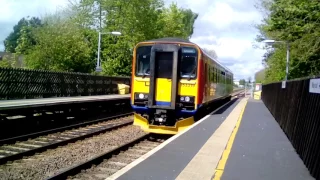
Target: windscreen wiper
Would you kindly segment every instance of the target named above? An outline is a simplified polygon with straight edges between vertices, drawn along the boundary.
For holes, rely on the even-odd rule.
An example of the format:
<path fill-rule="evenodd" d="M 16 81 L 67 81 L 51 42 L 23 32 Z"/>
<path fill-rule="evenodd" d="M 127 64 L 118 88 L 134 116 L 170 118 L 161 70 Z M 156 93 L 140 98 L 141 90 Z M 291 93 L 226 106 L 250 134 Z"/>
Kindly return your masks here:
<path fill-rule="evenodd" d="M 191 79 L 191 75 L 195 72 L 196 68 L 196 66 L 195 66 L 192 71 L 189 75 L 187 80 L 190 81 Z"/>

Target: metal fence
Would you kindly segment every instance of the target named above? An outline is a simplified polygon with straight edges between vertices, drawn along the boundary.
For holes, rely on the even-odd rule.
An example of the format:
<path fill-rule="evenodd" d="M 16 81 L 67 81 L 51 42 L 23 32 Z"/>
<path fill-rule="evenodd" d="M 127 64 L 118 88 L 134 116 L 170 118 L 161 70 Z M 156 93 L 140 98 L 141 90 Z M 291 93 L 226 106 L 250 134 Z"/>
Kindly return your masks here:
<path fill-rule="evenodd" d="M 12 99 L 37 98 L 56 97 L 79 96 L 101 95 L 114 94 L 118 94 L 118 83 L 130 85 L 130 77 L 115 77 L 97 76 L 83 73 L 55 72 L 40 70 L 17 69 L 15 68 L 0 68 L 0 99 Z"/>
<path fill-rule="evenodd" d="M 285 88 L 282 88 L 282 84 L 281 82 L 263 85 L 262 90 L 262 100 L 272 114 L 283 130 L 310 172 L 316 179 L 320 179 L 320 148 L 319 144 L 320 130 L 320 93 L 313 93 L 309 92 L 310 89 L 318 91 L 320 83 L 314 83 L 315 87 L 310 86 L 310 79 L 302 79 L 300 80 L 287 81 Z"/>

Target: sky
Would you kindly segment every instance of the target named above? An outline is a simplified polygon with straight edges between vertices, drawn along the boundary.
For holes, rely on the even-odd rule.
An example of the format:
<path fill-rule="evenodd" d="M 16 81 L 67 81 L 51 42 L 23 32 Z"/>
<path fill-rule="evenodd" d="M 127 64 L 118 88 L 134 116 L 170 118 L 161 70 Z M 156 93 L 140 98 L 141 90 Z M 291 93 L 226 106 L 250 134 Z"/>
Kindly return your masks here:
<path fill-rule="evenodd" d="M 201 47 L 215 50 L 218 56 L 218 61 L 230 69 L 234 74 L 234 78 L 237 80 L 250 77 L 254 80 L 254 73 L 263 68 L 262 61 L 263 50 L 253 48 L 254 39 L 259 32 L 254 28 L 254 24 L 260 23 L 262 16 L 254 6 L 256 1 L 254 0 L 165 0 L 166 3 L 176 2 L 180 7 L 189 8 L 200 15 L 194 24 L 194 33 L 191 38 L 191 41 L 197 44 Z M 3 41 L 9 34 L 12 30 L 13 26 L 23 17 L 30 16 L 41 16 L 48 12 L 53 12 L 59 8 L 67 5 L 68 0 L 0 0 L 0 11 L 2 15 L 0 17 L 0 51 L 3 50 Z"/>

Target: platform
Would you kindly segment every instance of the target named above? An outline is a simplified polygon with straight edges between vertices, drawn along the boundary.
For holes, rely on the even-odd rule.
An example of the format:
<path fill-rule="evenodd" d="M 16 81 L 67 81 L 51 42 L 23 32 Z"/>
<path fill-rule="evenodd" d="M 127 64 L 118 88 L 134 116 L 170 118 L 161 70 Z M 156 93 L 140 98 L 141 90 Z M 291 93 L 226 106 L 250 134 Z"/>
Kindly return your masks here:
<path fill-rule="evenodd" d="M 256 100 L 244 98 L 229 102 L 228 105 L 222 107 L 199 121 L 192 127 L 188 130 L 171 138 L 167 141 L 107 179 L 132 180 L 171 180 L 175 179 L 188 180 L 207 180 L 211 179 L 234 180 L 258 180 L 262 179 L 275 180 L 309 180 L 313 179 L 304 164 L 295 151 L 288 139 L 261 100 Z"/>
<path fill-rule="evenodd" d="M 115 100 L 128 99 L 129 101 L 130 95 L 130 94 L 121 95 L 117 94 L 113 94 L 115 95 L 104 95 L 88 96 L 68 97 L 47 98 L 31 99 L 11 100 L 1 100 L 0 103 L 0 110 L 13 109 L 43 106 L 48 106 L 60 104 L 64 104 L 81 103 L 85 102 L 102 101 Z"/>

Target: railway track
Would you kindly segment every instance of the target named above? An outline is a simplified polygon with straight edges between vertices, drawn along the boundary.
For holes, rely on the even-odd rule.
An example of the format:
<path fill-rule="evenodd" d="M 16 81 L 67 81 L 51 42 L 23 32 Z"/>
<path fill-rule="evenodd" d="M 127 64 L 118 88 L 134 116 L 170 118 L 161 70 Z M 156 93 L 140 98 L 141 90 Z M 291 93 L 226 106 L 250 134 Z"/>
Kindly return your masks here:
<path fill-rule="evenodd" d="M 132 124 L 133 120 L 132 113 L 128 113 L 123 115 L 115 116 L 109 118 L 99 119 L 90 123 L 97 123 L 92 125 L 87 125 L 86 127 L 74 128 L 79 126 L 88 124 L 89 123 L 74 125 L 68 128 L 73 128 L 73 129 L 62 132 L 55 133 L 33 139 L 30 139 L 26 141 L 18 142 L 12 144 L 4 145 L 0 146 L 0 164 L 4 164 L 4 163 L 22 158 L 25 156 L 29 156 L 40 152 L 70 143 L 98 134 L 118 128 Z M 63 129 L 67 128 L 58 128 L 49 132 L 54 132 Z"/>
<path fill-rule="evenodd" d="M 69 169 L 71 167 L 75 167 L 90 161 L 98 155 L 102 155 L 113 150 L 124 146 L 140 137 L 142 138 L 146 133 L 139 128 L 130 124 L 126 126 L 103 133 L 84 139 L 55 148 L 47 150 L 43 152 L 17 160 L 8 162 L 6 164 L 0 165 L 0 180 L 5 179 L 15 179 L 34 180 L 43 179 L 54 176 Z"/>
<path fill-rule="evenodd" d="M 38 136 L 46 135 L 50 133 L 60 132 L 64 130 L 81 127 L 88 125 L 90 125 L 96 123 L 103 122 L 107 120 L 111 120 L 112 119 L 130 115 L 134 114 L 131 112 L 129 113 L 123 113 L 125 114 L 116 115 L 108 117 L 100 118 L 76 124 L 60 127 L 42 131 L 18 136 L 13 137 L 4 139 L 0 139 L 0 145 L 4 144 L 8 144 L 13 143 L 17 141 L 22 141 L 27 140 L 31 138 L 40 137 Z"/>
<path fill-rule="evenodd" d="M 79 164 L 64 171 L 54 175 L 48 178 L 47 180 L 56 180 L 60 179 L 77 180 L 93 179 L 102 180 L 112 175 L 132 162 L 142 156 L 156 147 L 165 141 L 169 137 L 154 137 L 149 134 L 145 134 L 127 143 L 95 157 L 83 163 Z"/>

